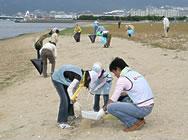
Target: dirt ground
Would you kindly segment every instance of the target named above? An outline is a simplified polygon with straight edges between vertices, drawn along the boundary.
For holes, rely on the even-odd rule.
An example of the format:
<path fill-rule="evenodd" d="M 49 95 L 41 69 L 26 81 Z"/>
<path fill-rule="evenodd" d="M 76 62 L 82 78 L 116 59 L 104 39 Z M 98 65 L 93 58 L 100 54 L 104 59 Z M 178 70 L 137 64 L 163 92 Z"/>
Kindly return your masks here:
<path fill-rule="evenodd" d="M 58 44 L 58 55 L 56 68 L 58 68 L 63 64 L 74 64 L 86 69 L 90 69 L 93 63 L 98 61 L 101 62 L 106 69 L 113 58 L 117 56 L 122 57 L 127 63 L 145 76 L 152 88 L 155 98 L 155 104 L 153 112 L 146 119 L 146 124 L 141 130 L 133 132 L 126 133 L 122 131 L 123 127 L 122 123 L 116 119 L 109 117 L 97 122 L 79 119 L 75 122 L 74 129 L 70 130 L 64 130 L 57 127 L 56 120 L 58 110 L 59 100 L 58 94 L 52 84 L 50 77 L 45 79 L 39 75 L 32 65 L 30 59 L 36 57 L 36 53 L 32 46 L 38 34 L 33 34 L 17 37 L 12 39 L 0 41 L 1 56 L 0 63 L 0 80 L 1 84 L 0 97 L 0 140 L 35 140 L 39 139 L 44 140 L 79 140 L 83 139 L 90 140 L 102 139 L 115 140 L 182 140 L 188 139 L 188 122 L 187 118 L 188 114 L 188 98 L 187 94 L 188 88 L 187 84 L 188 82 L 188 51 L 180 51 L 155 48 L 124 39 L 116 38 L 112 38 L 112 43 L 110 48 L 102 48 L 100 43 L 97 38 L 96 43 L 92 44 L 86 35 L 82 36 L 80 43 L 76 43 L 71 36 L 66 36 L 60 37 Z M 79 97 L 78 101 L 81 105 L 83 110 L 92 110 L 92 104 L 93 96 L 88 94 L 87 90 L 83 89 Z M 110 95 L 113 92 L 116 78 L 114 77 L 112 89 Z"/>

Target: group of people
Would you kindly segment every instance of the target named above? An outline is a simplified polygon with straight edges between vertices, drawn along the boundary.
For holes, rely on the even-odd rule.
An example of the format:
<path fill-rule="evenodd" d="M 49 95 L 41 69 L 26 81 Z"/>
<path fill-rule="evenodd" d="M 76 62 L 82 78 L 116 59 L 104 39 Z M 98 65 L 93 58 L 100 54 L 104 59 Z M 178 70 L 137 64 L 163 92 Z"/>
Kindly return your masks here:
<path fill-rule="evenodd" d="M 109 69 L 118 79 L 116 83 L 115 89 L 111 97 L 109 99 L 109 93 L 111 88 L 112 82 L 112 77 L 110 73 L 103 69 L 100 63 L 95 63 L 91 70 L 85 70 L 77 66 L 69 64 L 70 65 L 64 65 L 56 71 L 54 73 L 52 76 L 52 81 L 59 95 L 60 99 L 60 103 L 58 117 L 57 122 L 59 126 L 64 129 L 71 127 L 69 120 L 74 118 L 74 104 L 79 96 L 80 88 L 84 87 L 88 89 L 88 93 L 94 94 L 94 103 L 93 110 L 97 112 L 97 117 L 100 118 L 107 113 L 111 114 L 119 119 L 125 126 L 124 130 L 125 132 L 132 131 L 139 129 L 146 123 L 144 117 L 151 113 L 154 105 L 154 101 L 152 91 L 149 85 L 144 76 L 128 66 L 122 58 L 117 57 L 109 64 Z M 103 96 L 104 102 L 104 106 L 100 109 L 99 103 L 101 94 Z"/>
<path fill-rule="evenodd" d="M 81 88 L 84 87 L 88 89 L 88 93 L 94 94 L 94 99 L 93 110 L 97 112 L 97 117 L 101 118 L 107 113 L 111 114 L 119 119 L 125 126 L 124 130 L 125 132 L 132 131 L 139 129 L 146 123 L 144 117 L 151 113 L 154 105 L 154 101 L 152 91 L 149 85 L 144 76 L 128 66 L 125 61 L 121 58 L 117 57 L 110 63 L 109 68 L 110 72 L 106 71 L 100 62 L 96 62 L 90 70 L 86 70 L 75 65 L 68 64 L 62 65 L 59 69 L 55 70 L 55 61 L 57 54 L 56 46 L 58 41 L 59 30 L 55 28 L 48 33 L 44 35 L 35 43 L 35 47 L 37 51 L 37 55 L 39 59 L 42 59 L 43 63 L 43 76 L 47 78 L 47 58 L 52 65 L 51 70 L 51 79 L 54 86 L 60 98 L 59 112 L 58 113 L 57 122 L 59 127 L 64 129 L 72 127 L 69 121 L 75 119 L 74 108 L 74 104 L 77 100 Z M 94 29 L 95 34 L 101 36 L 101 35 L 106 37 L 107 41 L 104 45 L 104 47 L 110 47 L 111 34 L 102 26 L 95 22 Z M 111 72 L 118 78 L 116 84 L 115 89 L 111 97 L 109 95 L 111 88 L 113 79 L 110 73 Z M 100 109 L 100 96 L 103 96 L 104 106 Z M 81 29 L 76 24 L 75 33 L 81 33 Z M 43 40 L 48 37 L 51 37 L 49 42 L 43 45 Z"/>
<path fill-rule="evenodd" d="M 109 97 L 109 93 L 111 86 L 112 82 L 112 78 L 110 74 L 111 73 L 109 73 L 103 69 L 100 63 L 95 63 L 92 69 L 90 70 L 85 70 L 75 65 L 67 64 L 69 65 L 64 65 L 56 71 L 54 73 L 52 76 L 52 81 L 57 91 L 60 98 L 60 103 L 58 117 L 57 121 L 60 127 L 63 128 L 69 128 L 71 127 L 68 121 L 70 118 L 74 118 L 74 109 L 73 105 L 76 101 L 79 93 L 80 88 L 85 87 L 87 88 L 89 93 L 93 94 L 95 96 L 94 101 L 95 102 L 93 108 L 94 111 L 98 112 L 100 108 L 99 103 L 100 99 L 100 95 L 103 95 L 105 105 L 107 104 Z"/>
<path fill-rule="evenodd" d="M 92 37 L 91 42 L 94 43 L 95 41 L 96 36 L 99 36 L 101 39 L 101 43 L 102 43 L 104 48 L 108 48 L 110 47 L 111 39 L 111 35 L 109 31 L 104 28 L 105 27 L 101 25 L 98 21 L 94 21 L 93 26 L 93 32 L 92 36 L 95 36 L 93 37 Z M 80 42 L 81 34 L 82 30 L 80 26 L 77 23 L 74 29 L 74 36 L 73 36 L 76 42 Z"/>
<path fill-rule="evenodd" d="M 164 16 L 163 15 L 162 20 L 164 31 L 164 37 L 168 37 L 168 33 L 170 29 L 170 22 L 168 18 Z M 132 37 L 135 33 L 135 27 L 131 24 L 127 24 L 126 27 L 126 29 L 128 37 Z M 118 22 L 118 28 L 120 28 L 120 26 L 121 22 Z"/>

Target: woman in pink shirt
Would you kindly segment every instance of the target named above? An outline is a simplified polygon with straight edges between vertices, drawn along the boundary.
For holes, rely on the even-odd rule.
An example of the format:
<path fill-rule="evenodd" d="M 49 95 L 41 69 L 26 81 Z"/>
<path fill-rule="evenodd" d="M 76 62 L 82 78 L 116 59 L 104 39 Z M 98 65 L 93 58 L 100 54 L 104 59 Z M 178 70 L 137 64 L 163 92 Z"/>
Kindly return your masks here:
<path fill-rule="evenodd" d="M 103 109 L 108 111 L 108 113 L 113 114 L 111 115 L 115 116 L 123 122 L 125 126 L 124 130 L 125 132 L 132 131 L 136 130 L 142 127 L 145 123 L 144 117 L 151 113 L 154 103 L 152 91 L 149 85 L 144 77 L 139 73 L 132 69 L 127 65 L 123 59 L 116 57 L 111 63 L 109 67 L 110 70 L 118 79 L 116 83 L 115 89 L 111 97 L 108 102 L 107 107 L 106 105 Z M 127 102 L 123 100 L 119 101 L 120 96 L 122 99 L 122 93 L 126 93 L 131 100 L 131 102 Z"/>

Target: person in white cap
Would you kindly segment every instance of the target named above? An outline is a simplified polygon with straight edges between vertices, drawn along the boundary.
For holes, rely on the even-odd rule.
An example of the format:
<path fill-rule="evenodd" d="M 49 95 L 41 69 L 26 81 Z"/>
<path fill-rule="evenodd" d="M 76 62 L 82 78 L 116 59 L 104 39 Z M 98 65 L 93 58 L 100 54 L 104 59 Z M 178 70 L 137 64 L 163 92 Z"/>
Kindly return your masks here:
<path fill-rule="evenodd" d="M 94 93 L 94 104 L 93 109 L 96 113 L 97 112 L 100 110 L 100 105 L 99 107 L 100 101 L 100 97 L 102 94 L 104 102 L 104 106 L 108 104 L 107 103 L 109 98 L 109 93 L 111 88 L 112 82 L 112 77 L 110 73 L 103 69 L 101 63 L 98 62 L 93 64 L 92 70 L 96 72 L 98 75 L 97 82 L 96 80 L 95 85 L 91 91 L 90 91 L 93 95 Z"/>
<path fill-rule="evenodd" d="M 69 64 L 65 65 L 64 65 L 59 69 L 54 72 L 52 76 L 52 81 L 59 95 L 60 99 L 60 103 L 58 117 L 57 122 L 59 127 L 64 129 L 72 127 L 68 121 L 68 118 L 74 118 L 74 109 L 73 104 L 75 103 L 78 96 L 79 91 L 81 87 L 85 87 L 88 89 L 90 89 L 94 84 L 97 79 L 98 75 L 96 72 L 92 71 L 84 70 L 77 66 Z"/>
<path fill-rule="evenodd" d="M 53 34 L 52 33 L 51 38 L 49 42 L 52 44 L 54 44 L 56 47 L 57 41 L 58 43 L 59 30 L 57 28 L 53 28 L 52 30 Z"/>
<path fill-rule="evenodd" d="M 92 34 L 96 34 L 97 30 L 99 26 L 100 25 L 98 21 L 97 20 L 93 22 L 93 27 L 94 33 Z"/>

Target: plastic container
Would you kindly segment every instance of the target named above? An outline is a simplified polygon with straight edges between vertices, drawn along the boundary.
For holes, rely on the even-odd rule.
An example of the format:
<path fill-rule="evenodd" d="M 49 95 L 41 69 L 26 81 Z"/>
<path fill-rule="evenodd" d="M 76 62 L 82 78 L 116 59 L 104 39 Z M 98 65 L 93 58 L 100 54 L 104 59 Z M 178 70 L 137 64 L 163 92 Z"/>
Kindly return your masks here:
<path fill-rule="evenodd" d="M 97 117 L 98 112 L 90 111 L 82 111 L 82 117 L 86 119 L 97 120 L 98 120 Z"/>

